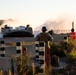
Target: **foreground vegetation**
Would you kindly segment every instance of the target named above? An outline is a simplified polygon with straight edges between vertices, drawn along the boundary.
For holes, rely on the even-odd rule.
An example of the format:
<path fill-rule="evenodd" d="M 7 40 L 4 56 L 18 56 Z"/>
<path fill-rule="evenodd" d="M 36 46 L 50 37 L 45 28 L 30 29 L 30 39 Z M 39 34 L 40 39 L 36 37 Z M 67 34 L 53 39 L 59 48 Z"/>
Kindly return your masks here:
<path fill-rule="evenodd" d="M 74 41 L 70 39 L 68 40 L 68 42 L 61 41 L 61 42 L 54 42 L 54 43 L 52 43 L 52 45 L 51 45 L 51 56 L 56 55 L 57 57 L 59 57 L 59 58 L 63 58 L 63 57 L 66 58 L 67 61 L 64 61 L 69 64 L 69 63 L 75 62 L 76 61 L 76 41 Z M 18 75 L 43 75 L 38 73 L 38 74 L 35 74 L 36 68 L 35 69 L 34 63 L 32 58 L 32 55 L 24 55 L 22 56 L 22 59 L 19 58 L 17 59 L 17 72 L 18 72 Z M 54 71 L 52 69 L 51 64 L 49 69 L 46 69 L 46 72 L 45 75 L 64 75 L 58 72 L 58 71 Z M 58 58 L 55 60 L 58 61 Z M 20 64 L 19 63 L 20 62 Z M 55 64 L 56 65 L 56 63 Z M 57 63 L 58 63 L 58 62 Z M 58 65 L 58 64 L 57 65 Z"/>
<path fill-rule="evenodd" d="M 68 42 L 64 42 L 64 40 L 60 42 L 55 42 L 51 44 L 51 51 L 50 49 L 51 55 L 50 53 L 51 57 L 51 59 L 54 55 L 55 63 L 54 62 L 52 66 L 52 63 L 48 69 L 46 66 L 45 71 L 45 75 L 66 75 L 64 73 L 66 73 L 66 74 L 67 75 L 67 74 L 66 70 L 67 71 L 70 73 L 71 71 L 71 73 L 76 71 L 73 70 L 74 67 L 75 69 L 76 64 L 75 66 L 76 62 L 76 41 L 74 41 L 70 39 L 69 38 Z M 38 68 L 35 68 L 34 64 L 34 60 L 32 54 L 31 53 L 29 54 L 25 54 L 20 57 L 19 57 L 15 59 L 16 63 L 17 71 L 18 75 L 42 75 L 44 74 L 40 74 Z M 62 71 L 60 70 L 54 70 L 53 67 L 58 67 L 59 65 L 59 59 L 61 59 L 62 58 L 66 58 L 65 64 L 66 62 L 69 66 L 70 64 L 70 68 L 66 67 L 67 68 L 64 67 Z M 6 75 L 11 75 L 13 74 L 9 71 Z M 0 71 L 0 75 L 2 75 L 2 71 Z M 38 73 L 35 72 L 38 71 Z M 61 71 L 62 73 L 60 73 Z"/>

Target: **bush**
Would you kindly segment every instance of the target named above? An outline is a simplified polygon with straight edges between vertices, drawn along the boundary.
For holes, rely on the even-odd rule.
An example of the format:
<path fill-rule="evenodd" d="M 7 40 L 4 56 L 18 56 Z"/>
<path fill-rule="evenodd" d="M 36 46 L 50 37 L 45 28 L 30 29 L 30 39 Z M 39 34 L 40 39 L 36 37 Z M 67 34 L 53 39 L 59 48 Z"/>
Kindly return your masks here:
<path fill-rule="evenodd" d="M 71 51 L 76 51 L 76 41 L 69 39 L 69 41 L 68 42 L 60 41 L 62 42 L 53 43 L 51 46 L 51 55 L 55 55 L 54 54 L 60 57 L 64 57 L 68 54 L 67 53 L 73 52 Z"/>
<path fill-rule="evenodd" d="M 53 75 L 62 75 L 64 74 L 60 74 L 58 70 L 54 70 L 52 71 Z"/>
<path fill-rule="evenodd" d="M 51 65 L 55 67 L 59 66 L 59 57 L 55 55 L 54 54 L 51 58 Z"/>
<path fill-rule="evenodd" d="M 66 62 L 70 63 L 76 61 L 76 52 L 71 52 L 67 54 L 67 61 Z"/>
<path fill-rule="evenodd" d="M 27 74 L 28 75 L 32 75 L 32 55 L 30 54 L 31 55 L 26 54 L 28 55 L 22 55 L 22 57 L 18 57 L 16 63 L 18 75 L 23 75 L 23 73 Z"/>
<path fill-rule="evenodd" d="M 76 41 L 72 40 L 69 40 L 68 45 L 68 52 L 70 52 L 74 50 L 76 50 Z"/>
<path fill-rule="evenodd" d="M 54 55 L 58 55 L 56 56 L 62 57 L 66 56 L 65 50 L 61 47 L 63 46 L 59 44 L 61 43 L 53 43 L 51 46 L 51 56 Z"/>

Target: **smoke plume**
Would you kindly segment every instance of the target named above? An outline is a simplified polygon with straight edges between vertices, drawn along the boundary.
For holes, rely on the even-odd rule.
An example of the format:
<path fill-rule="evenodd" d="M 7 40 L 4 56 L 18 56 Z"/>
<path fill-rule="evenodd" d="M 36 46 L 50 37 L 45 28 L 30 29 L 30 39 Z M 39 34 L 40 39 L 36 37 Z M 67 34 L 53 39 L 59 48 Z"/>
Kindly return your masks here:
<path fill-rule="evenodd" d="M 4 20 L 0 20 L 0 27 L 4 22 Z"/>
<path fill-rule="evenodd" d="M 1 18 L 0 22 L 0 26 L 7 23 L 8 25 L 8 23 L 12 23 L 16 21 L 16 20 L 11 19 L 3 20 Z"/>
<path fill-rule="evenodd" d="M 54 19 L 50 19 L 45 22 L 41 25 L 36 28 L 35 30 L 40 31 L 42 30 L 40 29 L 44 26 L 46 26 L 46 27 L 48 31 L 52 29 L 53 30 L 64 30 L 62 31 L 67 30 L 71 30 L 72 26 L 73 19 L 70 17 L 61 17 Z M 75 26 L 74 24 L 74 28 L 76 28 Z"/>

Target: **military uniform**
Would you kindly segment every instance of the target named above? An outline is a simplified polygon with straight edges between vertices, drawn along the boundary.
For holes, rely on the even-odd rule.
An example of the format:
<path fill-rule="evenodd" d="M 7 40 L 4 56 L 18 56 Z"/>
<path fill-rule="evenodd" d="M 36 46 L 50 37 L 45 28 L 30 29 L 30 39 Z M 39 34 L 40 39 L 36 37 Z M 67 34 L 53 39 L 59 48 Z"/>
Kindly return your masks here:
<path fill-rule="evenodd" d="M 47 42 L 51 42 L 53 38 L 52 37 L 49 33 L 45 33 L 43 32 L 39 34 L 36 36 L 36 41 L 44 41 L 45 42 L 45 46 L 46 48 L 49 47 L 49 43 Z"/>

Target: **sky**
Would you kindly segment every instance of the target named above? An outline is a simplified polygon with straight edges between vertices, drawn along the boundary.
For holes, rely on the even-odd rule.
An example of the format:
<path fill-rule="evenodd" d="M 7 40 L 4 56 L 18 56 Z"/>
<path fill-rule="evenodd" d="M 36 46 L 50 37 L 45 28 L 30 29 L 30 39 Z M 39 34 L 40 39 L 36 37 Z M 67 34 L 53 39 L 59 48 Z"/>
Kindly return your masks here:
<path fill-rule="evenodd" d="M 40 25 L 44 24 L 47 20 L 52 19 L 56 19 L 61 17 L 62 16 L 66 17 L 70 17 L 72 20 L 76 22 L 76 0 L 0 0 L 0 20 L 7 20 L 11 19 L 15 21 L 15 22 L 11 24 L 11 26 L 16 27 L 21 25 L 25 26 L 23 25 L 27 26 L 25 25 L 30 24 L 31 28 L 32 26 L 33 28 L 34 29 Z"/>

